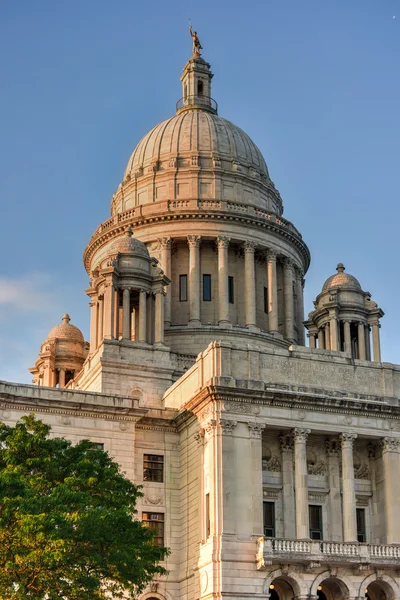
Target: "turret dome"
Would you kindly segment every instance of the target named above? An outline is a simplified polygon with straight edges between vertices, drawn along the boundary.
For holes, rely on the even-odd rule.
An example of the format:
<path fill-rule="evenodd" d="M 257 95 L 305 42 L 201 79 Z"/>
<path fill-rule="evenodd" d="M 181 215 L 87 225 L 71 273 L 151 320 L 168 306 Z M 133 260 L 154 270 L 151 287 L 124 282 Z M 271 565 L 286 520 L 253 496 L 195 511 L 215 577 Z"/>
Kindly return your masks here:
<path fill-rule="evenodd" d="M 345 287 L 353 289 L 361 292 L 362 288 L 358 280 L 352 275 L 344 272 L 345 268 L 342 263 L 338 263 L 337 268 L 336 266 L 337 273 L 331 276 L 327 279 L 323 285 L 322 289 L 322 293 L 327 291 L 332 288 L 337 287 Z"/>
<path fill-rule="evenodd" d="M 126 231 L 124 236 L 118 238 L 112 245 L 110 249 L 110 254 L 125 253 L 132 253 L 149 258 L 149 253 L 145 244 L 137 239 L 133 238 L 133 231 L 131 227 L 128 227 Z"/>
<path fill-rule="evenodd" d="M 62 323 L 57 325 L 52 328 L 48 334 L 46 339 L 49 341 L 55 339 L 68 341 L 75 342 L 79 342 L 84 343 L 84 338 L 82 333 L 80 329 L 70 323 L 70 318 L 68 314 L 64 314 L 62 319 Z"/>

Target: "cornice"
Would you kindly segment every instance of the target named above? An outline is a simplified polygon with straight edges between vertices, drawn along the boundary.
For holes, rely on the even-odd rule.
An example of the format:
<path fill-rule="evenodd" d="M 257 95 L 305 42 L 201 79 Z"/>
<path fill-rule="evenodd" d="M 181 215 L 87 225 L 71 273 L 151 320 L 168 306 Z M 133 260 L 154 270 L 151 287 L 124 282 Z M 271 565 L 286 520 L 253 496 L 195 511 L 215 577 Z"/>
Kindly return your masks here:
<path fill-rule="evenodd" d="M 128 422 L 135 423 L 147 413 L 147 409 L 131 409 L 136 414 L 124 414 L 125 409 L 121 409 L 121 414 L 119 415 L 103 406 L 100 406 L 97 410 L 88 408 L 80 410 L 64 407 L 52 407 L 39 403 L 33 397 L 31 404 L 25 399 L 16 399 L 15 401 L 9 400 L 4 400 L 0 399 L 0 410 L 5 411 L 16 410 L 22 412 L 29 413 L 33 411 L 41 413 L 50 414 L 61 416 L 71 416 L 81 418 L 89 418 L 120 422 Z M 115 411 L 114 407 L 112 410 Z"/>
<path fill-rule="evenodd" d="M 107 228 L 93 235 L 84 252 L 83 260 L 86 271 L 90 274 L 90 261 L 95 252 L 101 247 L 124 232 L 128 225 L 137 230 L 151 225 L 172 221 L 190 219 L 191 221 L 196 220 L 214 220 L 235 221 L 250 225 L 270 231 L 279 236 L 287 239 L 299 251 L 303 258 L 304 264 L 304 272 L 306 272 L 310 263 L 310 253 L 308 248 L 301 238 L 282 224 L 283 220 L 278 218 L 279 223 L 250 214 L 238 213 L 227 211 L 216 210 L 212 211 L 201 211 L 197 210 L 176 211 L 165 213 L 160 212 L 160 214 L 135 217 L 134 211 L 129 211 L 134 214 L 129 217 L 116 224 L 110 224 L 110 220 L 107 221 Z M 182 235 L 184 236 L 184 226 Z"/>

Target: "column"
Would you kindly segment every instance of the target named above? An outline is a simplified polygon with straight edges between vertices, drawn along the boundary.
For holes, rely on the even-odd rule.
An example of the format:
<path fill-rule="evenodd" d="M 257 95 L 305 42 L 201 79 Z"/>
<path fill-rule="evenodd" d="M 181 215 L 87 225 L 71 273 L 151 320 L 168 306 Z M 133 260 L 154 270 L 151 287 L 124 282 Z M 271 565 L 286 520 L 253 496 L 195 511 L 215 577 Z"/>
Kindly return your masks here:
<path fill-rule="evenodd" d="M 284 310 L 285 316 L 284 323 L 285 325 L 284 330 L 286 339 L 293 342 L 294 340 L 294 308 L 293 285 L 294 267 L 293 262 L 288 258 L 284 258 Z"/>
<path fill-rule="evenodd" d="M 308 489 L 308 477 L 306 451 L 306 443 L 310 430 L 308 429 L 295 428 L 293 431 L 294 441 L 295 480 L 296 508 L 296 539 L 309 539 L 310 535 L 309 528 Z"/>
<path fill-rule="evenodd" d="M 386 544 L 400 544 L 400 479 L 399 475 L 400 471 L 400 438 L 396 437 L 384 437 L 380 442 L 382 454 L 382 462 L 384 485 L 384 510 L 386 538 Z"/>
<path fill-rule="evenodd" d="M 229 326 L 229 309 L 228 278 L 228 258 L 229 238 L 222 236 L 218 236 L 217 240 L 218 248 L 218 301 L 219 325 L 223 327 Z"/>
<path fill-rule="evenodd" d="M 89 304 L 91 309 L 90 314 L 90 354 L 92 354 L 96 351 L 97 347 L 97 319 L 98 305 L 96 300 L 92 300 Z"/>
<path fill-rule="evenodd" d="M 161 245 L 161 264 L 163 269 L 166 276 L 171 279 L 171 255 L 172 239 L 169 237 L 164 237 L 159 240 Z M 171 323 L 171 293 L 170 286 L 165 286 L 164 313 L 165 325 L 168 327 Z"/>
<path fill-rule="evenodd" d="M 155 292 L 155 344 L 159 345 L 163 345 L 164 341 L 164 290 L 160 290 Z"/>
<path fill-rule="evenodd" d="M 360 322 L 358 322 L 358 354 L 359 354 L 358 358 L 361 360 L 366 360 L 365 336 L 364 325 L 364 323 Z"/>
<path fill-rule="evenodd" d="M 200 250 L 201 236 L 193 235 L 188 236 L 189 254 L 189 323 L 194 326 L 197 326 L 201 324 L 200 319 L 200 276 L 201 275 L 200 268 Z"/>
<path fill-rule="evenodd" d="M 251 474 L 251 483 L 250 487 L 251 493 L 251 510 L 250 531 L 254 537 L 258 537 L 263 536 L 264 531 L 263 526 L 263 483 L 262 460 L 262 433 L 265 428 L 265 424 L 257 422 L 248 422 L 250 437 L 251 464 L 250 468 Z"/>
<path fill-rule="evenodd" d="M 249 328 L 256 328 L 256 295 L 255 272 L 255 251 L 256 243 L 247 240 L 244 245 L 245 267 L 245 326 Z"/>
<path fill-rule="evenodd" d="M 330 318 L 330 324 L 329 328 L 330 332 L 330 349 L 334 351 L 338 351 L 338 333 L 337 320 L 336 315 L 331 315 Z"/>
<path fill-rule="evenodd" d="M 328 530 L 326 538 L 337 542 L 342 541 L 342 523 L 341 518 L 342 512 L 341 501 L 340 478 L 339 459 L 340 443 L 338 439 L 333 438 L 328 440 L 325 442 L 327 458 L 328 472 L 328 481 L 329 493 L 328 500 L 329 504 L 328 521 Z"/>
<path fill-rule="evenodd" d="M 295 275 L 296 279 L 296 290 L 297 300 L 296 309 L 296 318 L 298 330 L 298 345 L 305 345 L 305 329 L 303 324 L 304 318 L 304 294 L 303 296 L 304 280 L 303 273 L 300 269 L 296 269 Z"/>
<path fill-rule="evenodd" d="M 122 338 L 125 340 L 130 340 L 130 290 L 126 287 L 123 291 L 123 311 L 122 334 Z"/>
<path fill-rule="evenodd" d="M 147 294 L 145 290 L 141 289 L 139 296 L 139 325 L 138 342 L 147 342 L 147 310 L 146 312 L 147 306 Z"/>
<path fill-rule="evenodd" d="M 325 349 L 330 350 L 330 328 L 329 323 L 326 323 L 325 326 L 324 330 L 325 334 Z"/>
<path fill-rule="evenodd" d="M 314 333 L 310 333 L 306 335 L 309 339 L 309 347 L 313 349 L 317 348 L 316 347 L 316 342 L 315 335 Z"/>
<path fill-rule="evenodd" d="M 351 328 L 350 321 L 346 320 L 344 320 L 344 332 L 345 352 L 346 352 L 351 354 L 352 350 L 351 345 Z"/>
<path fill-rule="evenodd" d="M 276 269 L 277 252 L 271 249 L 272 250 L 268 250 L 267 257 L 268 286 L 268 308 L 269 330 L 270 333 L 278 333 L 278 307 L 277 284 L 277 267 Z"/>
<path fill-rule="evenodd" d="M 114 288 L 110 283 L 106 285 L 104 292 L 103 322 L 103 339 L 114 339 L 114 303 L 115 299 Z"/>
<path fill-rule="evenodd" d="M 64 388 L 65 386 L 65 374 L 66 376 L 65 370 L 66 369 L 63 368 L 59 369 L 59 386 L 60 388 Z"/>
<path fill-rule="evenodd" d="M 97 344 L 98 346 L 102 343 L 103 339 L 103 333 L 104 311 L 104 300 L 103 296 L 99 296 L 98 311 L 98 327 Z"/>
<path fill-rule="evenodd" d="M 119 306 L 119 290 L 115 288 L 114 293 L 114 335 L 115 339 L 119 340 L 119 311 L 120 313 Z"/>
<path fill-rule="evenodd" d="M 343 542 L 357 542 L 356 505 L 353 456 L 353 443 L 358 435 L 351 433 L 342 433 L 340 436 L 341 443 L 342 463 L 342 503 L 343 525 Z"/>
<path fill-rule="evenodd" d="M 366 351 L 366 360 L 371 361 L 371 356 L 370 337 L 370 331 L 368 323 L 366 326 L 365 324 L 365 331 Z"/>
<path fill-rule="evenodd" d="M 294 446 L 292 433 L 282 435 L 279 439 L 282 455 L 282 491 L 284 527 L 283 537 L 289 539 L 295 539 L 296 523 L 294 488 L 293 457 L 293 448 Z"/>
<path fill-rule="evenodd" d="M 379 322 L 376 322 L 372 324 L 372 332 L 373 350 L 374 362 L 381 362 L 380 338 L 379 333 L 379 329 L 380 327 Z"/>
<path fill-rule="evenodd" d="M 318 348 L 321 349 L 325 349 L 325 338 L 324 331 L 322 328 L 318 330 Z"/>

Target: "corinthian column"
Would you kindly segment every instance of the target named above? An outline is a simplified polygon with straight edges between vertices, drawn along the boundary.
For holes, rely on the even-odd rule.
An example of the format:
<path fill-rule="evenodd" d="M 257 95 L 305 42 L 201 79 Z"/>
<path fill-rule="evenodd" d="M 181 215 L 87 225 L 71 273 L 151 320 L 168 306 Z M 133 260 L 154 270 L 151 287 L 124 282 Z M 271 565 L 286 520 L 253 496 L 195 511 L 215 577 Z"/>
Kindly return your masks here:
<path fill-rule="evenodd" d="M 333 438 L 325 441 L 328 467 L 329 507 L 329 512 L 330 518 L 328 524 L 328 531 L 329 537 L 325 538 L 334 541 L 342 541 L 342 523 L 341 519 L 342 513 L 341 504 L 340 481 L 340 473 L 339 456 L 340 444 L 338 439 Z"/>
<path fill-rule="evenodd" d="M 358 358 L 361 360 L 366 360 L 366 356 L 365 337 L 365 332 L 364 325 L 362 322 L 358 322 L 358 346 L 359 354 Z"/>
<path fill-rule="evenodd" d="M 122 328 L 122 338 L 125 340 L 130 340 L 131 336 L 130 325 L 131 327 L 130 304 L 130 290 L 126 288 L 123 291 L 123 305 Z"/>
<path fill-rule="evenodd" d="M 171 253 L 172 239 L 169 237 L 164 237 L 159 240 L 161 245 L 161 262 L 165 275 L 169 278 L 171 278 Z M 171 286 L 166 286 L 164 292 L 165 290 L 164 307 L 164 315 L 165 325 L 168 326 L 171 324 L 171 290 L 168 288 Z"/>
<path fill-rule="evenodd" d="M 163 345 L 164 341 L 164 291 L 160 290 L 155 292 L 155 344 Z"/>
<path fill-rule="evenodd" d="M 351 433 L 343 433 L 340 435 L 342 455 L 342 503 L 343 525 L 343 542 L 352 542 L 357 541 L 356 504 L 354 474 L 353 451 L 353 443 L 358 435 Z"/>
<path fill-rule="evenodd" d="M 282 490 L 283 510 L 284 520 L 283 524 L 284 528 L 284 538 L 293 539 L 295 536 L 295 526 L 296 516 L 295 509 L 294 486 L 293 459 L 293 449 L 294 445 L 293 440 L 293 436 L 290 432 L 279 437 L 282 455 Z"/>
<path fill-rule="evenodd" d="M 190 324 L 195 326 L 200 325 L 200 250 L 201 236 L 193 235 L 188 236 L 189 254 L 189 320 Z"/>
<path fill-rule="evenodd" d="M 139 295 L 139 338 L 138 338 L 140 342 L 147 342 L 147 294 L 145 289 L 141 289 Z"/>
<path fill-rule="evenodd" d="M 98 313 L 98 330 L 97 341 L 97 345 L 101 344 L 103 340 L 103 334 L 104 312 L 104 300 L 103 296 L 99 296 Z"/>
<path fill-rule="evenodd" d="M 277 284 L 277 267 L 276 269 L 277 252 L 272 249 L 268 250 L 267 259 L 268 285 L 268 308 L 269 330 L 270 333 L 278 333 L 278 307 Z"/>
<path fill-rule="evenodd" d="M 294 342 L 294 320 L 293 316 L 294 310 L 293 284 L 294 268 L 293 262 L 288 258 L 284 258 L 284 292 L 285 332 L 285 337 L 290 341 Z"/>
<path fill-rule="evenodd" d="M 296 318 L 298 330 L 298 344 L 305 346 L 305 329 L 303 324 L 304 318 L 304 298 L 303 294 L 304 282 L 303 273 L 300 269 L 296 269 L 295 275 L 296 277 L 296 294 L 297 298 L 296 309 Z"/>
<path fill-rule="evenodd" d="M 345 348 L 345 352 L 350 353 L 352 352 L 351 343 L 351 330 L 350 321 L 346 320 L 344 322 L 344 334 Z"/>
<path fill-rule="evenodd" d="M 386 544 L 400 544 L 400 476 L 400 438 L 392 437 L 385 437 L 380 441 L 380 445 L 382 452 L 382 461 L 384 484 L 384 501 L 385 511 L 384 509 L 385 522 Z"/>
<path fill-rule="evenodd" d="M 92 300 L 89 304 L 91 309 L 90 314 L 90 354 L 92 354 L 96 351 L 97 347 L 97 322 L 98 304 L 96 300 Z"/>
<path fill-rule="evenodd" d="M 256 327 L 256 298 L 255 275 L 255 263 L 254 258 L 256 243 L 247 240 L 244 245 L 245 265 L 245 326 L 251 328 Z"/>
<path fill-rule="evenodd" d="M 306 443 L 310 430 L 308 429 L 295 428 L 293 431 L 294 441 L 295 477 L 296 520 L 296 535 L 297 539 L 306 539 L 310 537 L 309 526 L 308 493 L 308 478 L 306 452 Z"/>
<path fill-rule="evenodd" d="M 222 236 L 218 236 L 217 240 L 218 248 L 218 301 L 219 321 L 219 325 L 223 327 L 229 325 L 229 309 L 228 270 L 228 258 L 229 238 Z"/>
<path fill-rule="evenodd" d="M 372 324 L 372 334 L 373 348 L 374 362 L 381 362 L 380 338 L 379 331 L 380 326 L 378 321 L 373 323 Z"/>

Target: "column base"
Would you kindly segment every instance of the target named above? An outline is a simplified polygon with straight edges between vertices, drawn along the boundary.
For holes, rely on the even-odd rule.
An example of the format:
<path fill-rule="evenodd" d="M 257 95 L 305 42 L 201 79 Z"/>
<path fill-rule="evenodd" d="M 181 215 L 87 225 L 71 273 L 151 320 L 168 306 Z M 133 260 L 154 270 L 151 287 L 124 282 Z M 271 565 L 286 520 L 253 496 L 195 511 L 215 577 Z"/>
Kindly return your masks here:
<path fill-rule="evenodd" d="M 201 321 L 196 319 L 195 319 L 188 321 L 188 327 L 196 328 L 201 327 Z"/>
<path fill-rule="evenodd" d="M 221 328 L 228 329 L 232 329 L 232 324 L 228 321 L 223 320 L 218 322 L 218 326 Z"/>
<path fill-rule="evenodd" d="M 261 331 L 259 327 L 258 327 L 254 324 L 246 324 L 245 327 L 251 331 L 255 332 L 259 332 Z"/>

